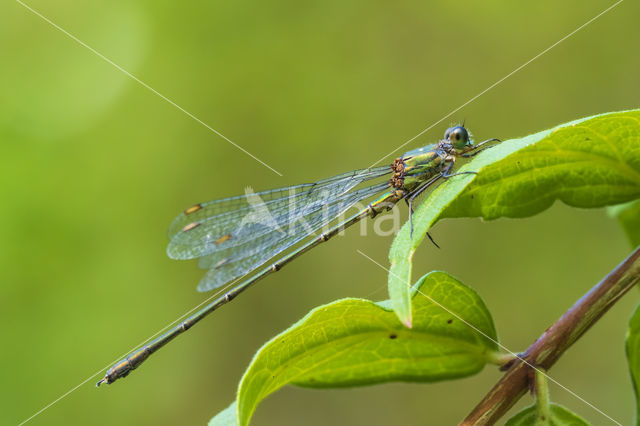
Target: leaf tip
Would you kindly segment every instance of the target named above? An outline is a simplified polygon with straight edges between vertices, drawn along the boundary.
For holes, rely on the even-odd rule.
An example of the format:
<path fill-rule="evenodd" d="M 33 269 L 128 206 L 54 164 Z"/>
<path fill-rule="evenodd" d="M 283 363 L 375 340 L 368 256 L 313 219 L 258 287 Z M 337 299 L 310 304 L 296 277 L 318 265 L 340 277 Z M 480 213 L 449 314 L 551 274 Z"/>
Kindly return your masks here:
<path fill-rule="evenodd" d="M 408 328 L 411 329 L 412 327 L 412 319 L 411 314 L 409 317 L 402 320 L 403 325 Z"/>

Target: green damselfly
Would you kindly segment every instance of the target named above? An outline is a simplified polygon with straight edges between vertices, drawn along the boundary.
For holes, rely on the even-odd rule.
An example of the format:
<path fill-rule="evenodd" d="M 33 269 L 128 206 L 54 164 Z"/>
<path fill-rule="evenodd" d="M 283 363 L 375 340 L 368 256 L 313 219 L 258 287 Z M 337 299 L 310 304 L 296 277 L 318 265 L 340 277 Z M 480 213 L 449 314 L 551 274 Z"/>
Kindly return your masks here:
<path fill-rule="evenodd" d="M 157 350 L 264 277 L 280 269 L 292 260 L 362 219 L 390 209 L 400 200 L 406 200 L 411 210 L 415 198 L 440 179 L 445 179 L 460 173 L 451 173 L 457 158 L 474 156 L 496 138 L 474 145 L 464 126 L 455 126 L 447 130 L 439 142 L 406 153 L 388 165 L 353 171 L 312 183 L 228 198 L 195 205 L 187 209 L 172 222 L 169 231 L 170 242 L 167 251 L 169 257 L 176 259 L 199 259 L 199 267 L 208 270 L 198 287 L 199 291 L 207 291 L 224 285 L 234 279 L 254 270 L 283 251 L 307 239 L 308 241 L 239 284 L 169 331 L 138 349 L 112 367 L 97 384 L 110 383 L 129 374 Z M 380 193 L 384 193 L 352 216 L 314 236 L 356 204 Z M 375 180 L 374 184 L 362 185 Z"/>

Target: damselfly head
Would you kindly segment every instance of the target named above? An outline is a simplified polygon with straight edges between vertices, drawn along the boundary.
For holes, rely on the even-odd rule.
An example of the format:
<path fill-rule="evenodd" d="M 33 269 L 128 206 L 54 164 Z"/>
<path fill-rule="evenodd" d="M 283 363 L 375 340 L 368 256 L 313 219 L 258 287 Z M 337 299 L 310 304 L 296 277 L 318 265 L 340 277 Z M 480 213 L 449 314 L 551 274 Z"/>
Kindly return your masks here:
<path fill-rule="evenodd" d="M 472 146 L 472 142 L 470 138 L 469 133 L 464 126 L 458 126 L 452 127 L 446 130 L 444 135 L 444 139 L 450 143 L 454 150 L 461 153 L 466 151 L 468 147 Z"/>

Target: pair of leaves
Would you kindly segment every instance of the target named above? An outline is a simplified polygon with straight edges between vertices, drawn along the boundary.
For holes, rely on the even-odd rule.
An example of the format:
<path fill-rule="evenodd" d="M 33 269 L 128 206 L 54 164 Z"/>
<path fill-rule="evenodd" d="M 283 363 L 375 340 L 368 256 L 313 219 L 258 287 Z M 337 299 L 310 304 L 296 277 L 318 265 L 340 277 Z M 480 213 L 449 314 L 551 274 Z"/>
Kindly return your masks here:
<path fill-rule="evenodd" d="M 505 423 L 505 426 L 589 426 L 589 423 L 566 408 L 558 404 L 550 403 L 547 416 L 541 416 L 536 405 L 529 406 L 515 415 Z"/>
<path fill-rule="evenodd" d="M 430 193 L 413 215 L 413 235 L 408 224 L 403 226 L 394 240 L 389 255 L 391 266 L 388 285 L 393 307 L 401 321 L 408 327 L 412 326 L 410 291 L 413 254 L 430 228 L 441 218 L 480 217 L 488 220 L 503 217 L 519 218 L 534 215 L 551 206 L 556 199 L 571 206 L 585 208 L 601 207 L 629 202 L 640 198 L 640 109 L 599 115 L 578 120 L 519 139 L 507 140 L 484 152 L 459 170 L 481 172 L 477 175 L 466 174 L 453 177 Z M 634 204 L 635 208 L 621 209 L 619 219 L 630 231 L 635 242 L 640 239 L 640 205 Z"/>
<path fill-rule="evenodd" d="M 551 402 L 549 395 L 548 377 L 544 371 L 537 368 L 534 372 L 533 390 L 536 400 L 535 404 L 528 407 L 519 412 L 505 423 L 505 426 L 589 426 L 588 422 L 566 408 L 560 405 Z"/>
<path fill-rule="evenodd" d="M 247 425 L 260 400 L 287 384 L 316 388 L 357 386 L 393 381 L 432 382 L 469 376 L 480 371 L 486 363 L 495 359 L 497 348 L 497 336 L 490 313 L 477 293 L 446 273 L 432 272 L 419 280 L 411 291 L 414 316 L 413 328 L 409 329 L 402 324 L 391 309 L 389 301 L 376 303 L 363 299 L 344 299 L 314 309 L 297 323 L 267 343 L 258 351 L 241 381 L 236 401 L 210 421 L 209 426 Z"/>

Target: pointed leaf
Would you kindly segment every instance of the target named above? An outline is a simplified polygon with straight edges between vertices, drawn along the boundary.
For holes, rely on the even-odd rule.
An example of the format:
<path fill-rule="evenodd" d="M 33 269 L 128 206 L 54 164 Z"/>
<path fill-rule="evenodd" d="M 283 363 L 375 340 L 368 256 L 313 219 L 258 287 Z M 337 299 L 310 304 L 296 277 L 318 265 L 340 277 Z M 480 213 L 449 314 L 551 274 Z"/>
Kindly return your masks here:
<path fill-rule="evenodd" d="M 220 412 L 214 417 L 209 421 L 208 426 L 235 426 L 238 424 L 237 411 L 237 406 L 236 402 L 232 402 L 227 408 Z"/>
<path fill-rule="evenodd" d="M 460 175 L 451 178 L 435 189 L 413 214 L 413 236 L 407 223 L 401 228 L 392 245 L 390 252 L 389 292 L 393 307 L 401 321 L 409 327 L 412 323 L 409 286 L 412 269 L 411 259 L 429 228 L 443 217 L 481 217 L 487 219 L 502 217 L 523 217 L 533 215 L 547 208 L 557 199 L 575 207 L 600 207 L 631 201 L 640 197 L 640 110 L 599 115 L 578 120 L 522 138 L 505 141 L 479 155 L 459 170 L 481 172 L 476 175 Z"/>
<path fill-rule="evenodd" d="M 536 214 L 550 207 L 554 201 L 559 200 L 573 207 L 590 208 L 613 205 L 634 200 L 640 197 L 640 110 L 606 114 L 570 123 L 556 128 L 546 137 L 508 157 L 504 160 L 486 167 L 445 212 L 442 217 L 481 217 L 485 219 L 495 219 L 501 217 L 524 217 Z"/>
<path fill-rule="evenodd" d="M 238 425 L 246 425 L 261 400 L 289 382 L 299 386 L 320 388 L 358 386 L 393 381 L 432 382 L 469 376 L 480 371 L 487 362 L 494 359 L 497 348 L 497 338 L 492 318 L 478 294 L 444 272 L 432 272 L 421 279 L 414 288 L 412 301 L 415 314 L 413 329 L 406 329 L 391 310 L 389 301 L 377 303 L 362 299 L 343 299 L 315 309 L 287 330 L 270 341 L 259 350 L 240 383 L 237 399 Z M 216 425 L 228 425 L 226 414 L 221 413 L 211 421 Z"/>

